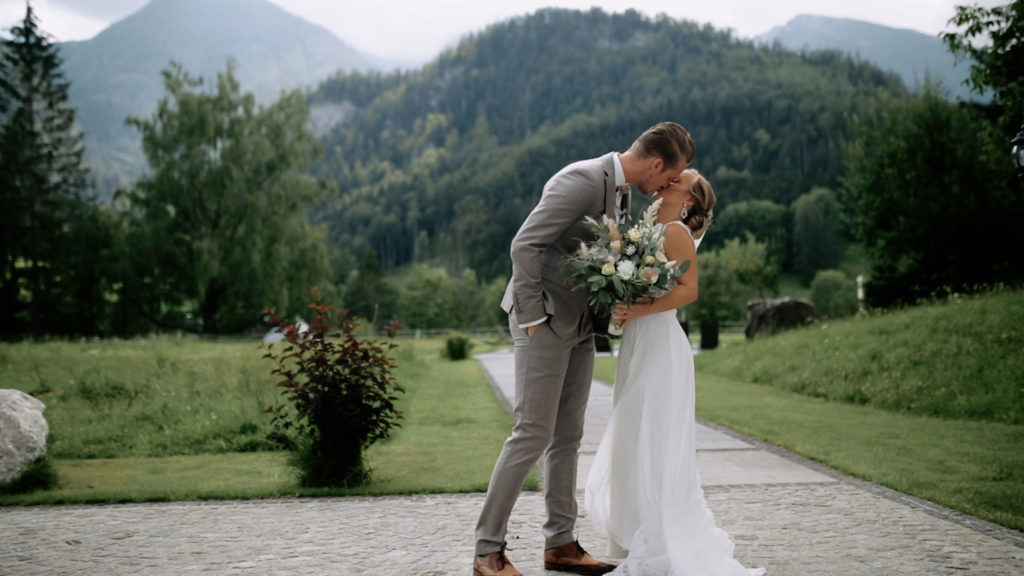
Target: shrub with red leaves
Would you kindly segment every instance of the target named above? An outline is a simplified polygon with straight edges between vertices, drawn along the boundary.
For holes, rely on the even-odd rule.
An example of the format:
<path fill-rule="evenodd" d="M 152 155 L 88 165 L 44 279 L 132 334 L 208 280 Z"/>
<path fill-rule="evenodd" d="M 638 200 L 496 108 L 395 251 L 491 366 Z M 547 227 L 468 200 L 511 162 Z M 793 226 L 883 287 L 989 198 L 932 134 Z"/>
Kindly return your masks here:
<path fill-rule="evenodd" d="M 397 394 L 404 391 L 392 375 L 395 365 L 388 353 L 397 345 L 370 340 L 360 340 L 352 333 L 357 326 L 356 318 L 345 310 L 325 305 L 314 287 L 310 307 L 314 314 L 307 331 L 275 318 L 273 309 L 265 311 L 273 325 L 283 332 L 285 349 L 279 354 L 274 353 L 274 344 L 266 345 L 267 353 L 263 356 L 277 364 L 271 373 L 279 377 L 283 395 L 291 404 L 292 410 L 282 407 L 272 407 L 276 437 L 293 439 L 296 452 L 293 462 L 299 469 L 302 484 L 306 486 L 357 486 L 369 480 L 369 470 L 364 461 L 364 451 L 377 440 L 388 438 L 402 414 L 396 408 Z M 396 325 L 388 329 L 388 336 L 393 337 Z"/>

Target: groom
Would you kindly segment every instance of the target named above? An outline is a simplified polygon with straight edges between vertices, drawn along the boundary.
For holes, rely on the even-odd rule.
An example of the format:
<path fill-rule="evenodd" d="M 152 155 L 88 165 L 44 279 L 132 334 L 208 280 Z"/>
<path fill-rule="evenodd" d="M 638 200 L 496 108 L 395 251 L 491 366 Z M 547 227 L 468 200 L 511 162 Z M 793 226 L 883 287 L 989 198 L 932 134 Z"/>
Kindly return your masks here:
<path fill-rule="evenodd" d="M 577 249 L 581 241 L 594 239 L 584 223 L 584 217 L 624 217 L 628 213 L 630 186 L 635 186 L 645 195 L 664 188 L 685 169 L 696 151 L 689 133 L 679 124 L 664 121 L 646 130 L 624 154 L 612 152 L 598 158 L 573 163 L 556 173 L 545 185 L 540 200 L 524 222 L 510 245 L 514 271 L 501 305 L 508 314 L 514 342 L 516 391 L 514 414 L 516 423 L 495 465 L 486 498 L 476 530 L 475 576 L 521 576 L 505 555 L 507 523 L 528 471 L 546 451 L 544 491 L 548 517 L 543 529 L 545 540 L 545 569 L 589 575 L 610 572 L 615 566 L 594 560 L 575 540 L 577 454 L 582 436 L 585 410 L 592 380 L 594 353 L 592 320 L 586 290 L 573 290 L 573 280 L 563 272 L 566 257 Z"/>

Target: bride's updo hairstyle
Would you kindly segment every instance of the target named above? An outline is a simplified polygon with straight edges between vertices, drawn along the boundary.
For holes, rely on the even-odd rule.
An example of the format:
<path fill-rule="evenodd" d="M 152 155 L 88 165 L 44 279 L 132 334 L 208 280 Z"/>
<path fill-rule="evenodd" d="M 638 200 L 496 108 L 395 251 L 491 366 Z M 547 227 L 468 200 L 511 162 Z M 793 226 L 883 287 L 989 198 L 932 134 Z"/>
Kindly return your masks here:
<path fill-rule="evenodd" d="M 690 188 L 691 195 L 694 199 L 695 203 L 683 220 L 684 224 L 689 228 L 694 238 L 701 238 L 713 221 L 713 210 L 716 204 L 716 196 L 712 187 L 708 180 L 695 169 L 687 169 L 697 175 Z"/>

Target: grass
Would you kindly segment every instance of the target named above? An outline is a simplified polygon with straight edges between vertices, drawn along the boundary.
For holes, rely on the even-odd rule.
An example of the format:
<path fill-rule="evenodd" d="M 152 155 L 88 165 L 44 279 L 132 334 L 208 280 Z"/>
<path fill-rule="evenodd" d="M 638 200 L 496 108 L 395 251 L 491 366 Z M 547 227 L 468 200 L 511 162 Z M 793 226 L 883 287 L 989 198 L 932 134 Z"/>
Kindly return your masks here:
<path fill-rule="evenodd" d="M 512 425 L 475 361 L 450 362 L 440 357 L 445 338 L 400 341 L 395 353 L 400 381 L 407 391 L 400 402 L 404 424 L 390 440 L 373 445 L 367 456 L 374 473 L 372 485 L 354 490 L 299 490 L 284 453 L 257 450 L 270 425 L 263 408 L 277 400 L 277 392 L 255 342 L 208 343 L 189 340 L 23 344 L 0 344 L 0 377 L 7 385 L 37 394 L 45 401 L 53 435 L 51 452 L 60 482 L 55 490 L 0 496 L 0 504 L 27 504 L 270 497 L 304 495 L 477 491 L 485 489 L 493 463 Z M 1024 362 L 1021 358 L 1024 292 L 1002 292 L 821 325 L 748 342 L 739 334 L 723 334 L 719 349 L 698 354 L 697 415 L 860 477 L 1009 527 L 1024 530 L 1024 425 L 1020 421 L 1024 390 Z M 598 358 L 596 377 L 613 381 L 615 358 Z M 478 342 L 475 353 L 499 344 Z M 526 488 L 535 490 L 538 482 L 531 475 Z"/>
<path fill-rule="evenodd" d="M 369 451 L 369 460 L 374 469 L 373 483 L 368 490 L 356 489 L 348 493 L 470 492 L 486 490 L 492 469 L 501 447 L 511 430 L 512 421 L 502 407 L 477 362 L 472 359 L 454 362 L 440 358 L 443 339 L 420 341 L 416 349 L 406 345 L 396 351 L 400 381 L 407 391 L 398 407 L 406 413 L 400 431 L 393 439 L 375 446 Z M 537 479 L 532 474 L 527 483 L 527 490 L 537 490 Z"/>
<path fill-rule="evenodd" d="M 699 416 L 782 447 L 854 476 L 1016 529 L 1024 529 L 1024 471 L 1024 427 L 995 423 L 949 420 L 895 413 L 875 408 L 838 403 L 747 383 L 700 374 L 697 404 Z"/>
<path fill-rule="evenodd" d="M 942 419 L 895 413 L 875 408 L 831 402 L 769 387 L 713 376 L 698 370 L 697 399 L 698 416 L 791 451 L 846 473 L 1018 530 L 1024 530 L 1024 451 L 1024 426 Z M 595 376 L 610 381 L 614 378 L 615 358 L 599 358 Z"/>
<path fill-rule="evenodd" d="M 1020 531 L 1024 527 L 1024 426 L 1019 421 L 1024 385 L 1020 352 L 1022 292 L 1009 292 L 957 300 L 870 317 L 826 324 L 749 342 L 737 337 L 723 340 L 722 348 L 697 355 L 697 415 L 856 476 Z M 614 378 L 615 358 L 599 358 L 594 376 L 611 382 Z M 880 401 L 871 402 L 849 394 L 870 382 Z"/>
<path fill-rule="evenodd" d="M 975 297 L 955 298 L 945 302 L 835 322 L 827 322 L 729 348 L 727 354 L 711 354 L 698 356 L 698 368 L 704 372 L 740 381 L 766 385 L 839 402 L 859 404 L 920 415 L 1024 425 L 1024 291 L 1003 291 Z"/>
<path fill-rule="evenodd" d="M 247 453 L 209 454 L 147 458 L 57 460 L 55 465 L 59 481 L 57 489 L 0 497 L 1 504 L 61 504 L 169 501 L 211 499 L 263 498 L 298 495 L 296 476 L 286 464 L 287 454 L 283 452 L 257 452 Z"/>
<path fill-rule="evenodd" d="M 270 366 L 254 342 L 205 342 L 175 339 L 140 342 L 0 344 L 0 376 L 23 391 L 42 391 L 53 438 L 50 453 L 59 477 L 56 490 L 0 496 L 0 504 L 36 504 L 275 497 L 305 495 L 378 494 L 479 491 L 485 489 L 495 460 L 512 426 L 476 361 L 451 362 L 440 357 L 444 338 L 400 341 L 394 353 L 398 366 L 397 377 L 406 390 L 398 406 L 405 416 L 393 437 L 372 446 L 366 455 L 374 473 L 371 485 L 352 489 L 300 489 L 284 452 L 238 451 L 231 448 L 259 443 L 270 429 L 270 417 L 262 411 L 279 397 L 269 373 Z M 80 394 L 80 382 L 87 377 L 106 384 L 116 392 L 96 384 L 96 393 Z M 138 414 L 168 415 L 165 422 L 152 423 Z M 134 373 L 130 400 L 120 393 Z M 531 474 L 525 488 L 537 490 L 537 477 Z M 488 349 L 488 343 L 478 343 L 474 350 Z M 91 456 L 81 459 L 79 449 Z M 96 380 L 97 371 L 108 376 Z"/>
<path fill-rule="evenodd" d="M 50 425 L 49 456 L 54 459 L 152 457 L 267 450 L 273 447 L 264 440 L 270 421 L 264 410 L 278 401 L 279 395 L 270 376 L 270 362 L 262 360 L 256 341 L 207 342 L 189 338 L 172 338 L 123 341 L 96 341 L 0 344 L 0 372 L 6 385 L 34 395 L 47 405 L 45 415 Z"/>

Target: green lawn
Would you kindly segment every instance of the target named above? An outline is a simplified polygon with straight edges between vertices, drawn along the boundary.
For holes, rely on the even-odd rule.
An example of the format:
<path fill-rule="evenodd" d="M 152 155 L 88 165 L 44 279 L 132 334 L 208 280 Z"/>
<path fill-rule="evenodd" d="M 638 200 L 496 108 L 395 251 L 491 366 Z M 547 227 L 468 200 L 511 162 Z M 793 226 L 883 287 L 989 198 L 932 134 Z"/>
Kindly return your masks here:
<path fill-rule="evenodd" d="M 366 494 L 484 491 L 497 455 L 512 426 L 476 361 L 449 362 L 440 355 L 443 339 L 402 340 L 393 352 L 398 365 L 398 379 L 406 390 L 398 405 L 405 415 L 393 437 L 371 447 L 367 456 L 374 475 L 370 486 L 350 490 L 299 489 L 285 452 L 237 451 L 236 446 L 270 446 L 262 439 L 270 429 L 270 416 L 262 411 L 279 397 L 269 373 L 270 365 L 254 342 L 204 342 L 172 339 L 144 342 L 62 343 L 0 345 L 0 376 L 20 390 L 42 392 L 53 439 L 51 449 L 59 480 L 58 489 L 18 495 L 0 495 L 0 504 L 95 502 L 272 497 L 293 495 Z M 536 490 L 537 478 L 531 475 L 525 487 Z M 97 382 L 83 395 L 81 381 Z M 80 449 L 90 458 L 76 457 Z"/>
<path fill-rule="evenodd" d="M 857 477 L 1016 529 L 1024 529 L 1024 426 L 959 420 L 947 420 L 897 413 L 874 408 L 827 401 L 769 387 L 714 376 L 697 371 L 697 415 Z M 614 378 L 614 358 L 599 358 L 596 377 L 610 381 Z"/>
<path fill-rule="evenodd" d="M 1017 291 L 991 294 L 815 326 L 749 342 L 731 335 L 718 350 L 700 352 L 697 356 L 697 415 L 858 477 L 1016 529 L 1024 529 L 1024 394 L 1024 293 Z M 595 376 L 610 382 L 614 379 L 615 358 L 599 358 Z"/>
<path fill-rule="evenodd" d="M 889 410 L 945 418 L 1024 425 L 1024 291 L 1003 291 L 974 297 L 960 297 L 939 303 L 838 321 L 821 322 L 805 328 L 722 348 L 729 353 L 697 356 L 698 370 L 733 380 L 761 384 L 840 402 L 868 405 Z"/>
<path fill-rule="evenodd" d="M 300 490 L 283 452 L 267 452 L 270 417 L 263 411 L 279 397 L 256 342 L 205 342 L 183 339 L 113 342 L 0 344 L 0 377 L 5 385 L 31 392 L 46 402 L 59 488 L 27 494 L 0 496 L 0 504 L 134 501 L 209 498 L 255 498 L 300 495 L 484 491 L 495 459 L 512 425 L 476 361 L 449 362 L 441 357 L 442 338 L 400 341 L 394 353 L 405 394 L 401 397 L 402 426 L 390 440 L 373 445 L 367 456 L 374 476 L 370 486 L 352 490 Z M 1024 529 L 1024 454 L 1022 334 L 1022 292 L 1005 292 L 816 326 L 750 342 L 736 334 L 723 335 L 721 348 L 697 355 L 697 415 L 860 477 L 1016 529 Z M 599 357 L 595 376 L 612 381 L 615 358 Z M 536 490 L 537 480 L 531 476 L 526 487 Z"/>

